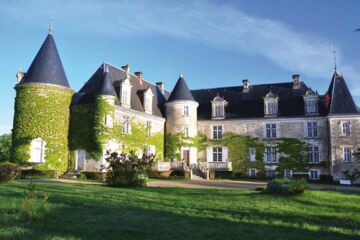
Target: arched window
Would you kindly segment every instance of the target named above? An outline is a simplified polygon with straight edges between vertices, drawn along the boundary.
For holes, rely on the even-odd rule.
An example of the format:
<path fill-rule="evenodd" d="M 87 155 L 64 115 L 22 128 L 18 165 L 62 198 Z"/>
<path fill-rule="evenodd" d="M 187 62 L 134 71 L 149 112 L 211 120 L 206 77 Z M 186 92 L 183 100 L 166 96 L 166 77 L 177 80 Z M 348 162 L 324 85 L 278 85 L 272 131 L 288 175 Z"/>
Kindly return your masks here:
<path fill-rule="evenodd" d="M 227 104 L 227 101 L 223 98 L 218 95 L 211 101 L 212 105 L 212 119 L 224 119 L 225 117 L 225 108 Z"/>
<path fill-rule="evenodd" d="M 144 109 L 146 113 L 152 114 L 152 103 L 154 94 L 153 94 L 151 89 L 149 87 L 144 93 Z"/>
<path fill-rule="evenodd" d="M 121 97 L 120 98 L 121 106 L 129 108 L 131 107 L 131 90 L 132 86 L 129 80 L 127 79 L 126 79 L 121 83 L 120 88 Z"/>
<path fill-rule="evenodd" d="M 33 139 L 31 143 L 30 154 L 30 158 L 29 162 L 34 163 L 44 163 L 45 161 L 45 148 L 46 142 L 44 141 L 40 138 L 35 138 L 37 139 Z"/>

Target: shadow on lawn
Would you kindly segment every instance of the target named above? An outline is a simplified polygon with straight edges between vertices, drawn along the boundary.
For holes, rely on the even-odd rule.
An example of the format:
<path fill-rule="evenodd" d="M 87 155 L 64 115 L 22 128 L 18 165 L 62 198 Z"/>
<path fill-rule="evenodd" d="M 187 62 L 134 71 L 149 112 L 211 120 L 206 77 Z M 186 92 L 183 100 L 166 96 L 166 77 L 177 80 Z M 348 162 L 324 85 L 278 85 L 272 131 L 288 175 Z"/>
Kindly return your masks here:
<path fill-rule="evenodd" d="M 332 221 L 329 217 L 321 216 L 317 218 L 305 217 L 291 214 L 269 213 L 245 209 L 223 209 L 216 207 L 202 206 L 198 203 L 186 210 L 184 205 L 179 206 L 170 201 L 177 201 L 172 198 L 159 199 L 159 195 L 171 197 L 182 195 L 187 196 L 193 196 L 200 199 L 203 191 L 196 189 L 177 189 L 149 188 L 127 189 L 112 189 L 111 193 L 103 191 L 109 188 L 92 187 L 84 187 L 85 192 L 80 196 L 74 192 L 68 192 L 77 188 L 68 186 L 63 189 L 47 185 L 39 185 L 38 190 L 50 193 L 49 203 L 52 210 L 43 218 L 29 224 L 21 220 L 13 222 L 8 219 L 0 218 L 0 226 L 17 227 L 30 230 L 24 233 L 14 231 L 7 239 L 45 239 L 55 237 L 70 239 L 174 239 L 358 239 L 348 235 L 337 233 L 330 233 L 325 225 L 342 227 L 342 223 L 336 225 L 336 219 Z M 19 198 L 19 192 L 6 191 L 2 197 L 11 199 Z M 301 223 L 313 225 L 318 225 L 320 229 L 313 231 L 303 229 Z M 280 226 L 275 224 L 280 221 L 300 224 L 297 226 Z M 209 189 L 208 194 L 224 194 L 224 192 L 214 189 Z M 13 189 L 22 190 L 27 186 L 17 185 Z M 14 210 L 4 209 L 8 215 L 14 214 Z M 225 192 L 230 196 L 236 196 L 236 191 Z M 257 223 L 249 222 L 249 220 L 263 219 Z M 157 199 L 147 199 L 153 197 L 147 193 L 153 193 Z M 263 220 L 271 220 L 267 225 Z M 243 194 L 251 194 L 249 191 Z"/>

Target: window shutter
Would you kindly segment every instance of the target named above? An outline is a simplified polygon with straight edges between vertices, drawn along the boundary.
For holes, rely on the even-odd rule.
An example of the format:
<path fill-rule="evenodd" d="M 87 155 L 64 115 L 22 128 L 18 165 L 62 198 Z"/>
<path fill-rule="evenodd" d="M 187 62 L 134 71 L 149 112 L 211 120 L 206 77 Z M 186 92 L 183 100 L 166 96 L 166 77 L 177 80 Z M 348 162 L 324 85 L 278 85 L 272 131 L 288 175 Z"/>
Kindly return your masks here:
<path fill-rule="evenodd" d="M 223 157 L 223 161 L 226 161 L 224 162 L 228 161 L 228 148 L 227 147 L 223 147 L 222 149 Z"/>
<path fill-rule="evenodd" d="M 212 147 L 207 147 L 207 162 L 213 162 L 213 151 Z"/>

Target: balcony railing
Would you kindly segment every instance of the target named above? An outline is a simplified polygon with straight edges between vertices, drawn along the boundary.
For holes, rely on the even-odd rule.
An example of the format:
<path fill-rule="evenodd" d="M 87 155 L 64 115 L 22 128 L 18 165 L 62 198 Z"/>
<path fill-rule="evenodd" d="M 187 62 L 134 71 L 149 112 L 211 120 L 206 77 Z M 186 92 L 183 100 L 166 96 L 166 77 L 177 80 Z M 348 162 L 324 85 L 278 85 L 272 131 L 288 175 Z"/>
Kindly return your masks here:
<path fill-rule="evenodd" d="M 202 166 L 200 167 L 211 170 L 223 170 L 231 171 L 232 169 L 232 162 L 200 162 L 198 163 Z"/>

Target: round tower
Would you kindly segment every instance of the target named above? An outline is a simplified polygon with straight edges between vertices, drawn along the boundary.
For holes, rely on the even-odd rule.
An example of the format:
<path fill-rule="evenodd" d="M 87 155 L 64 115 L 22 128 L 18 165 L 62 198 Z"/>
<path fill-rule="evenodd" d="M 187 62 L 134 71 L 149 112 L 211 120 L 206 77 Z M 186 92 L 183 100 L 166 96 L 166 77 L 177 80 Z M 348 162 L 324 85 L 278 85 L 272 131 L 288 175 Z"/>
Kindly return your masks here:
<path fill-rule="evenodd" d="M 170 96 L 165 105 L 166 111 L 166 133 L 174 134 L 182 136 L 183 139 L 181 148 L 178 150 L 182 160 L 189 165 L 197 163 L 197 149 L 194 143 L 194 138 L 198 136 L 197 127 L 197 108 L 199 104 L 194 99 L 182 75 L 181 74 Z"/>
<path fill-rule="evenodd" d="M 69 155 L 68 146 L 68 136 L 70 112 L 69 109 L 73 92 L 70 88 L 57 49 L 52 33 L 52 27 L 50 27 L 48 35 L 26 73 L 18 72 L 17 75 L 18 81 L 15 87 L 16 92 L 14 117 L 12 133 L 12 159 L 17 162 L 33 164 L 35 169 L 44 170 L 55 170 L 57 174 L 64 173 L 67 169 Z"/>

